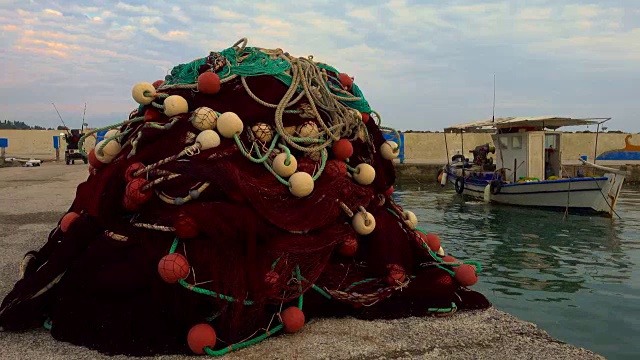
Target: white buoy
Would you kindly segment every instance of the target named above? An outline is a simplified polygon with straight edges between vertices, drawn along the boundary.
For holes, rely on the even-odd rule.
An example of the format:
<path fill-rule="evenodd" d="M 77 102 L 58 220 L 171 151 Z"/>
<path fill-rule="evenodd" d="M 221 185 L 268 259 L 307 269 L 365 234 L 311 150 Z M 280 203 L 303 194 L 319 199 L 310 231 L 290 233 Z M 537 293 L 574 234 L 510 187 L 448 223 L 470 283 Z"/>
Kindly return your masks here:
<path fill-rule="evenodd" d="M 437 252 L 438 255 L 440 256 L 444 256 L 445 254 L 444 250 L 441 246 Z"/>
<path fill-rule="evenodd" d="M 290 186 L 289 189 L 291 193 L 295 196 L 299 198 L 304 197 L 312 193 L 314 189 L 314 181 L 311 175 L 305 172 L 297 172 L 290 176 L 289 181 Z"/>
<path fill-rule="evenodd" d="M 297 168 L 297 162 L 296 158 L 292 155 L 288 156 L 290 161 L 288 165 L 286 165 L 287 153 L 279 153 L 274 159 L 272 165 L 273 170 L 280 176 L 284 178 L 291 176 L 296 172 Z"/>
<path fill-rule="evenodd" d="M 118 154 L 121 150 L 121 146 L 117 141 L 113 140 L 106 143 L 106 144 L 102 150 L 102 151 L 104 155 L 102 156 L 113 158 L 118 155 Z M 106 140 L 101 140 L 96 146 L 96 150 L 101 148 L 100 147 L 104 144 L 105 144 Z M 98 153 L 95 154 L 98 155 Z"/>
<path fill-rule="evenodd" d="M 253 125 L 251 129 L 255 136 L 257 140 L 263 143 L 265 143 L 270 142 L 273 138 L 273 131 L 270 125 L 263 123 L 260 122 Z"/>
<path fill-rule="evenodd" d="M 380 152 L 382 157 L 387 160 L 392 160 L 396 158 L 399 154 L 399 149 L 397 143 L 396 143 L 392 141 L 387 141 L 381 145 L 380 148 Z"/>
<path fill-rule="evenodd" d="M 375 177 L 375 169 L 370 165 L 365 163 L 361 163 L 356 166 L 356 171 L 352 174 L 355 181 L 362 185 L 369 185 L 374 181 Z"/>
<path fill-rule="evenodd" d="M 108 131 L 107 131 L 104 136 L 104 139 L 107 139 L 118 134 L 119 132 L 119 130 L 117 129 L 112 129 Z"/>
<path fill-rule="evenodd" d="M 405 222 L 409 227 L 411 229 L 415 229 L 416 225 L 417 227 L 418 221 L 417 217 L 412 211 L 406 210 L 405 210 L 403 215 L 405 220 Z"/>
<path fill-rule="evenodd" d="M 315 122 L 309 121 L 308 121 L 298 127 L 297 131 L 300 137 L 305 138 L 315 138 L 319 135 L 319 131 L 318 127 Z"/>
<path fill-rule="evenodd" d="M 288 127 L 284 127 L 284 132 L 291 136 L 295 136 L 295 135 L 297 128 L 296 126 L 286 126 Z"/>
<path fill-rule="evenodd" d="M 367 235 L 371 233 L 375 228 L 376 224 L 374 216 L 368 212 L 363 213 L 359 212 L 354 214 L 352 218 L 352 226 L 356 232 L 360 235 Z"/>
<path fill-rule="evenodd" d="M 189 112 L 188 111 L 188 104 L 186 100 L 182 96 L 178 95 L 171 95 L 164 100 L 164 114 L 169 117 Z"/>
<path fill-rule="evenodd" d="M 196 138 L 196 144 L 199 144 L 200 149 L 203 150 L 214 148 L 220 145 L 221 140 L 218 134 L 213 130 L 208 129 L 201 132 Z"/>
<path fill-rule="evenodd" d="M 156 95 L 156 90 L 153 84 L 145 82 L 141 82 L 134 85 L 132 89 L 132 96 L 134 100 L 138 103 L 142 105 L 147 105 L 151 103 L 154 99 Z"/>
<path fill-rule="evenodd" d="M 202 131 L 207 130 L 212 130 L 216 128 L 216 124 L 218 117 L 217 113 L 213 110 L 207 107 L 199 107 L 193 111 L 193 114 L 191 118 L 191 122 L 195 128 Z"/>
<path fill-rule="evenodd" d="M 218 117 L 217 124 L 217 129 L 223 137 L 228 138 L 233 138 L 235 134 L 240 134 L 243 129 L 243 122 L 236 113 L 230 112 L 225 112 Z"/>

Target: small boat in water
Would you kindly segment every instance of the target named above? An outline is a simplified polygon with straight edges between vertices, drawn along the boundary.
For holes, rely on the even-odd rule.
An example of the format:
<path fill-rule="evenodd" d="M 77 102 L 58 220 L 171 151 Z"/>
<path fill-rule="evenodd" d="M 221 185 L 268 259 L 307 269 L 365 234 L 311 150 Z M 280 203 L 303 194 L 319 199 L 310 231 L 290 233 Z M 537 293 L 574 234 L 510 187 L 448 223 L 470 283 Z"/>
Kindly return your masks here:
<path fill-rule="evenodd" d="M 481 145 L 470 151 L 475 158 L 471 161 L 461 154 L 454 155 L 438 173 L 438 181 L 443 187 L 448 183 L 454 186 L 457 193 L 488 202 L 530 207 L 560 209 L 567 211 L 596 213 L 611 217 L 615 214 L 615 206 L 627 172 L 594 164 L 583 157 L 579 159 L 583 167 L 604 175 L 598 176 L 585 176 L 581 171 L 571 174 L 562 167 L 561 158 L 562 133 L 554 130 L 564 126 L 598 125 L 610 119 L 576 119 L 561 117 L 519 117 L 487 120 L 464 124 L 445 129 L 445 144 L 447 132 L 491 131 L 493 144 Z M 495 161 L 487 155 L 491 153 L 495 154 Z"/>

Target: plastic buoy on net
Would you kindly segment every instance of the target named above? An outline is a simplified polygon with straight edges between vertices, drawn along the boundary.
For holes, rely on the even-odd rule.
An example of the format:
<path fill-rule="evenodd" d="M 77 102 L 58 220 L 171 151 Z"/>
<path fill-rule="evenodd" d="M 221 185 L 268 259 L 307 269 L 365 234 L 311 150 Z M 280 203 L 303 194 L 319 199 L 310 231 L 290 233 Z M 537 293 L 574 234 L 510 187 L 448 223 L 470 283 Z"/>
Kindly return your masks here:
<path fill-rule="evenodd" d="M 347 91 L 350 91 L 352 87 L 353 84 L 353 80 L 348 74 L 344 73 L 340 73 L 339 76 L 340 83 L 344 86 Z"/>
<path fill-rule="evenodd" d="M 216 73 L 207 71 L 203 73 L 198 76 L 197 85 L 198 91 L 204 94 L 214 94 L 220 92 L 221 84 L 219 76 Z"/>
<path fill-rule="evenodd" d="M 440 247 L 437 252 L 438 255 L 440 256 L 444 256 L 445 254 L 445 252 L 443 248 L 441 247 Z"/>
<path fill-rule="evenodd" d="M 205 354 L 205 346 L 213 349 L 217 341 L 216 331 L 210 325 L 202 323 L 194 326 L 189 330 L 187 338 L 189 347 L 194 353 L 199 354 Z"/>
<path fill-rule="evenodd" d="M 107 131 L 104 136 L 104 139 L 108 139 L 113 136 L 117 135 L 119 132 L 119 130 L 117 129 L 112 129 L 108 131 Z M 115 139 L 111 141 L 116 141 L 116 139 Z"/>
<path fill-rule="evenodd" d="M 356 171 L 352 174 L 355 181 L 362 185 L 369 185 L 374 181 L 375 177 L 375 169 L 370 165 L 365 163 L 361 163 L 356 166 Z"/>
<path fill-rule="evenodd" d="M 376 224 L 374 216 L 370 212 L 361 213 L 363 212 L 358 212 L 353 215 L 352 220 L 352 226 L 357 233 L 361 235 L 367 235 L 371 233 L 375 228 Z"/>
<path fill-rule="evenodd" d="M 185 98 L 179 95 L 171 95 L 164 100 L 164 114 L 169 117 L 170 117 L 188 112 L 188 104 Z"/>
<path fill-rule="evenodd" d="M 296 158 L 292 155 L 289 156 L 289 165 L 286 164 L 287 154 L 285 153 L 279 153 L 274 159 L 272 163 L 272 167 L 275 173 L 284 178 L 290 177 L 296 172 L 297 168 L 297 162 Z"/>
<path fill-rule="evenodd" d="M 161 258 L 158 264 L 158 272 L 161 278 L 166 282 L 172 284 L 177 282 L 177 281 L 186 279 L 189 273 L 189 264 L 186 258 L 182 255 L 178 253 L 173 253 L 165 255 Z"/>
<path fill-rule="evenodd" d="M 96 149 L 91 149 L 88 154 L 88 161 L 90 165 L 96 169 L 100 169 L 106 165 L 107 164 L 103 162 L 99 159 L 98 158 L 96 154 Z"/>
<path fill-rule="evenodd" d="M 141 82 L 134 85 L 132 89 L 132 96 L 134 100 L 138 103 L 142 105 L 147 105 L 151 103 L 154 99 L 156 95 L 156 88 L 151 83 L 145 82 Z"/>
<path fill-rule="evenodd" d="M 380 148 L 380 152 L 382 157 L 387 160 L 392 160 L 396 158 L 399 154 L 398 144 L 392 141 L 387 141 L 381 145 Z"/>
<path fill-rule="evenodd" d="M 453 256 L 446 256 L 442 257 L 442 259 L 444 262 L 451 263 L 455 263 L 457 262 L 457 258 L 456 260 Z"/>
<path fill-rule="evenodd" d="M 203 130 L 196 138 L 196 143 L 199 144 L 200 149 L 203 150 L 214 148 L 220 145 L 221 141 L 220 137 L 215 131 L 211 130 Z"/>
<path fill-rule="evenodd" d="M 289 135 L 292 136 L 294 136 L 296 134 L 297 128 L 296 126 L 286 126 L 288 127 L 284 127 L 284 132 Z"/>
<path fill-rule="evenodd" d="M 353 151 L 354 151 L 353 147 L 351 143 L 348 139 L 340 139 L 333 144 L 332 149 L 333 154 L 336 160 L 344 161 L 353 155 Z"/>
<path fill-rule="evenodd" d="M 155 108 L 150 108 L 145 111 L 143 118 L 144 117 L 144 122 L 159 122 L 161 118 L 162 119 L 164 115 L 159 111 Z"/>
<path fill-rule="evenodd" d="M 63 233 L 66 233 L 69 228 L 73 222 L 75 222 L 80 216 L 78 213 L 74 212 L 69 212 L 62 217 L 60 224 L 60 228 Z"/>
<path fill-rule="evenodd" d="M 157 80 L 152 83 L 152 84 L 156 89 L 161 86 L 164 82 L 164 80 Z"/>
<path fill-rule="evenodd" d="M 387 284 L 391 286 L 397 286 L 399 281 L 401 283 L 406 280 L 406 271 L 401 265 L 397 264 L 390 264 L 386 266 L 389 270 L 389 274 L 386 278 Z"/>
<path fill-rule="evenodd" d="M 257 140 L 263 143 L 266 143 L 271 141 L 273 137 L 273 131 L 270 125 L 269 125 L 265 123 L 257 122 L 259 123 L 254 124 L 251 129 L 255 136 Z"/>
<path fill-rule="evenodd" d="M 369 121 L 370 117 L 369 113 L 363 113 L 365 112 L 361 113 L 362 121 L 362 122 L 366 124 Z"/>
<path fill-rule="evenodd" d="M 135 178 L 138 177 L 134 175 L 136 172 L 145 168 L 144 164 L 140 163 L 141 162 L 136 162 L 130 165 L 129 165 L 125 171 L 124 177 L 127 182 L 129 182 Z"/>
<path fill-rule="evenodd" d="M 318 136 L 319 132 L 318 126 L 317 126 L 315 122 L 311 121 L 308 121 L 303 124 L 299 126 L 298 125 L 297 131 L 300 137 L 305 138 L 314 138 Z"/>
<path fill-rule="evenodd" d="M 471 286 L 475 284 L 478 280 L 478 276 L 475 272 L 475 267 L 471 265 L 467 264 L 462 264 L 454 268 L 454 274 L 455 272 L 454 278 L 463 286 Z"/>
<path fill-rule="evenodd" d="M 392 186 L 391 186 L 386 190 L 384 194 L 387 196 L 391 196 L 393 194 L 394 190 L 393 184 Z"/>
<path fill-rule="evenodd" d="M 354 256 L 356 253 L 358 249 L 358 242 L 355 236 L 349 236 L 345 241 L 341 243 L 338 249 L 338 251 L 341 255 L 346 256 Z"/>
<path fill-rule="evenodd" d="M 297 307 L 292 306 L 286 309 L 280 313 L 281 320 L 284 326 L 284 331 L 288 333 L 293 333 L 298 331 L 304 326 L 305 322 L 305 317 L 303 312 Z"/>
<path fill-rule="evenodd" d="M 441 247 L 441 241 L 439 237 L 437 235 L 433 234 L 426 234 L 419 232 L 418 232 L 425 242 L 431 251 L 438 252 Z"/>
<path fill-rule="evenodd" d="M 236 113 L 230 112 L 225 112 L 219 116 L 217 123 L 217 129 L 223 137 L 228 138 L 233 138 L 235 134 L 240 134 L 243 129 L 243 122 Z"/>
<path fill-rule="evenodd" d="M 406 224 L 408 225 L 410 229 L 415 229 L 418 223 L 418 220 L 416 216 L 412 211 L 406 210 L 403 215 Z"/>
<path fill-rule="evenodd" d="M 151 189 L 143 190 L 142 188 L 146 186 L 149 182 L 145 179 L 141 178 L 135 178 L 128 183 L 125 190 L 125 194 L 123 200 L 123 204 L 124 208 L 130 211 L 138 210 L 138 207 L 147 201 L 152 197 L 153 193 Z"/>
<path fill-rule="evenodd" d="M 101 148 L 103 144 L 105 144 L 103 148 L 102 147 L 102 152 L 106 158 L 113 158 L 118 155 L 121 150 L 121 146 L 117 141 L 113 140 L 106 142 L 107 140 L 106 139 L 101 141 L 96 145 L 96 149 L 100 149 L 100 146 Z"/>
<path fill-rule="evenodd" d="M 176 236 L 182 239 L 187 239 L 196 237 L 199 233 L 198 226 L 194 219 L 189 216 L 184 214 L 180 214 L 177 218 L 174 223 L 175 232 Z"/>
<path fill-rule="evenodd" d="M 305 172 L 297 172 L 289 177 L 289 189 L 291 194 L 299 198 L 304 197 L 312 193 L 314 189 L 314 181 L 311 175 Z"/>
<path fill-rule="evenodd" d="M 216 124 L 218 117 L 217 113 L 213 110 L 207 107 L 199 107 L 193 111 L 191 118 L 192 125 L 197 129 L 202 131 L 205 130 L 212 130 L 216 128 Z"/>

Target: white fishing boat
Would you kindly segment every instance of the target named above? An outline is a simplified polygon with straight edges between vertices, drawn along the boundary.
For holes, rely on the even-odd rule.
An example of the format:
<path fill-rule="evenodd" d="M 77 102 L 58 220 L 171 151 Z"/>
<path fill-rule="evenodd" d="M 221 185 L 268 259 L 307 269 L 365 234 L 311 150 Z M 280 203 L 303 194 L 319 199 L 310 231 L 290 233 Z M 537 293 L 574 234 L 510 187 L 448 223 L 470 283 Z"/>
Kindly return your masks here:
<path fill-rule="evenodd" d="M 554 130 L 564 126 L 599 125 L 611 118 L 576 119 L 563 117 L 518 117 L 510 118 L 492 119 L 459 125 L 445 129 L 445 144 L 447 132 L 491 131 L 493 144 L 486 144 L 469 151 L 474 156 L 471 161 L 461 154 L 454 155 L 440 171 L 438 175 L 438 182 L 444 186 L 448 183 L 454 186 L 457 193 L 488 202 L 530 207 L 558 209 L 574 212 L 590 212 L 612 217 L 615 213 L 615 206 L 627 172 L 594 164 L 582 156 L 579 160 L 582 168 L 602 176 L 585 176 L 583 170 L 571 174 L 561 165 L 562 133 Z M 495 161 L 488 157 L 489 152 L 495 155 Z"/>

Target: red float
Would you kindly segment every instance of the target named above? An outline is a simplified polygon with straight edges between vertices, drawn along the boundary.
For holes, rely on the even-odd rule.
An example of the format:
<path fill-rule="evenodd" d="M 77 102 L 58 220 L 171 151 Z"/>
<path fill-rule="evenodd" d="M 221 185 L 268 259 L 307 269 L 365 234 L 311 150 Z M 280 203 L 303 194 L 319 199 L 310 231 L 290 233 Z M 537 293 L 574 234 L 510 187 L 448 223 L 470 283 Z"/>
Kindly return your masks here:
<path fill-rule="evenodd" d="M 144 121 L 147 122 L 161 122 L 162 118 L 166 116 L 165 115 L 155 108 L 150 108 L 145 111 L 144 116 Z"/>
<path fill-rule="evenodd" d="M 131 182 L 132 180 L 136 178 L 137 177 L 133 174 L 136 173 L 136 172 L 145 168 L 145 165 L 139 162 L 135 162 L 137 163 L 132 163 L 125 171 L 124 177 L 127 182 Z"/>
<path fill-rule="evenodd" d="M 303 312 L 297 307 L 292 306 L 286 309 L 280 313 L 281 320 L 284 326 L 284 331 L 288 333 L 293 333 L 299 331 L 304 325 L 305 321 L 305 317 Z"/>
<path fill-rule="evenodd" d="M 205 94 L 214 94 L 220 91 L 221 83 L 220 85 L 220 80 L 219 76 L 215 73 L 207 71 L 198 76 L 198 91 Z"/>
<path fill-rule="evenodd" d="M 406 278 L 406 272 L 402 266 L 398 264 L 390 264 L 386 266 L 389 270 L 389 274 L 386 279 L 386 282 L 391 286 L 397 286 L 399 281 L 400 282 L 404 282 Z"/>
<path fill-rule="evenodd" d="M 438 236 L 434 234 L 425 234 L 419 231 L 417 231 L 417 232 L 421 238 L 427 245 L 431 251 L 437 252 L 440 248 L 441 246 L 441 242 Z"/>
<path fill-rule="evenodd" d="M 350 236 L 339 246 L 338 250 L 341 255 L 346 256 L 354 256 L 356 253 L 358 249 L 358 242 L 355 236 Z"/>
<path fill-rule="evenodd" d="M 75 222 L 80 216 L 78 213 L 74 212 L 70 212 L 66 214 L 65 214 L 61 220 L 60 224 L 60 228 L 62 232 L 66 233 L 69 228 L 73 222 Z"/>
<path fill-rule="evenodd" d="M 186 258 L 182 255 L 178 253 L 173 253 L 163 256 L 158 264 L 158 272 L 161 278 L 166 282 L 171 284 L 175 283 L 179 280 L 182 280 L 188 277 L 189 271 L 189 264 Z"/>
<path fill-rule="evenodd" d="M 333 144 L 332 149 L 334 156 L 336 160 L 344 161 L 353 155 L 354 150 L 352 144 L 346 139 L 340 139 Z"/>
<path fill-rule="evenodd" d="M 457 258 L 456 260 L 453 256 L 446 256 L 442 257 L 442 259 L 444 262 L 450 263 L 454 263 L 457 262 Z"/>
<path fill-rule="evenodd" d="M 269 271 L 265 276 L 265 283 L 269 285 L 274 286 L 278 283 L 279 279 L 279 276 L 277 272 L 273 271 Z"/>
<path fill-rule="evenodd" d="M 188 345 L 191 350 L 192 351 L 197 354 L 205 354 L 205 346 L 213 349 L 217 341 L 217 337 L 214 329 L 210 325 L 202 323 L 204 324 L 197 324 L 191 328 L 188 334 Z"/>
<path fill-rule="evenodd" d="M 475 284 L 478 280 L 478 276 L 475 272 L 476 268 L 474 266 L 467 264 L 461 264 L 454 269 L 454 274 L 455 272 L 454 278 L 459 282 L 461 286 L 471 286 Z"/>
<path fill-rule="evenodd" d="M 138 209 L 140 205 L 141 205 L 150 199 L 153 195 L 152 189 L 142 190 L 149 182 L 142 178 L 135 178 L 128 183 L 125 190 L 125 194 L 123 200 L 123 204 L 124 208 L 130 211 L 134 211 Z"/>
<path fill-rule="evenodd" d="M 361 113 L 363 123 L 365 123 L 365 124 L 369 121 L 370 117 L 369 113 Z"/>
<path fill-rule="evenodd" d="M 97 159 L 95 152 L 95 149 L 91 149 L 88 155 L 88 161 L 91 166 L 95 169 L 100 169 L 106 165 L 106 164 Z"/>
<path fill-rule="evenodd" d="M 156 89 L 165 82 L 163 81 L 165 80 L 156 80 L 156 81 L 151 84 L 156 88 Z"/>
<path fill-rule="evenodd" d="M 350 91 L 352 87 L 353 83 L 353 79 L 347 74 L 345 73 L 340 73 L 339 75 L 339 79 L 341 83 L 347 91 Z"/>
<path fill-rule="evenodd" d="M 187 239 L 196 237 L 199 233 L 198 226 L 194 219 L 184 214 L 180 214 L 174 223 L 175 233 L 179 238 L 183 239 Z"/>
<path fill-rule="evenodd" d="M 394 190 L 394 187 L 392 186 L 390 186 L 385 192 L 384 194 L 388 197 L 389 197 L 393 194 Z"/>

